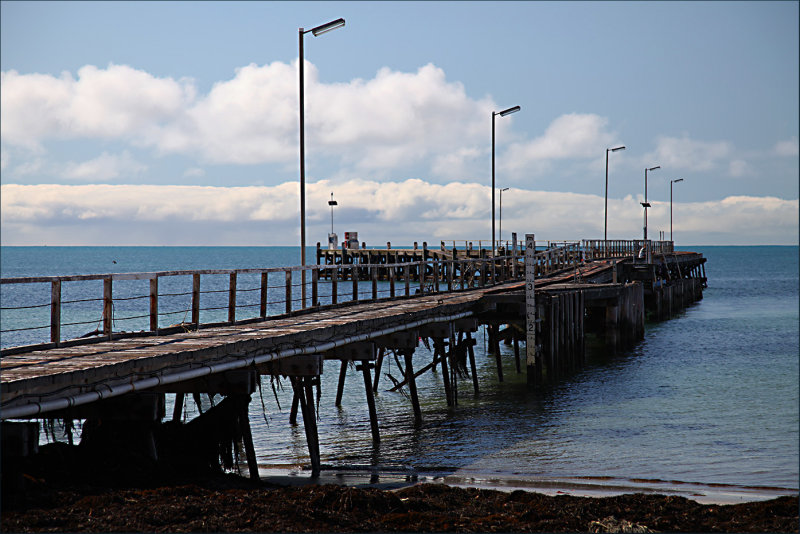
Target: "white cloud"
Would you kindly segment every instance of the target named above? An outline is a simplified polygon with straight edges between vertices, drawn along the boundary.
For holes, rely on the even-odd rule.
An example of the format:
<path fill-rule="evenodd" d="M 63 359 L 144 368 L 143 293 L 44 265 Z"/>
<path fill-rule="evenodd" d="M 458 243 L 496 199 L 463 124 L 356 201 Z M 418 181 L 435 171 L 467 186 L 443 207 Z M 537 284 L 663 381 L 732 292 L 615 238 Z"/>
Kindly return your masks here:
<path fill-rule="evenodd" d="M 646 166 L 659 165 L 663 168 L 697 171 L 708 171 L 723 163 L 732 155 L 732 149 L 729 143 L 724 141 L 710 142 L 694 140 L 686 136 L 680 138 L 661 136 L 657 140 L 657 146 L 655 152 L 646 155 L 642 160 Z"/>
<path fill-rule="evenodd" d="M 598 115 L 572 113 L 557 117 L 548 127 L 543 135 L 530 141 L 512 144 L 503 158 L 503 167 L 513 170 L 522 169 L 540 171 L 548 168 L 547 162 L 571 158 L 580 159 L 595 158 L 614 142 L 615 134 L 606 131 L 608 120 Z"/>
<path fill-rule="evenodd" d="M 155 132 L 162 123 L 176 120 L 194 97 L 194 88 L 190 81 L 177 82 L 171 78 L 159 78 L 128 66 L 111 64 L 105 70 L 89 65 L 78 70 L 77 79 L 67 72 L 58 77 L 41 74 L 21 74 L 13 70 L 0 73 L 0 106 L 3 111 L 0 121 L 3 142 L 40 151 L 42 142 L 48 139 L 81 138 L 109 138 L 146 139 Z"/>
<path fill-rule="evenodd" d="M 91 181 L 111 181 L 121 177 L 129 178 L 146 170 L 147 166 L 135 160 L 128 151 L 123 151 L 119 156 L 105 152 L 96 158 L 79 163 L 71 162 L 66 164 L 60 174 L 68 180 Z"/>
<path fill-rule="evenodd" d="M 773 153 L 780 156 L 798 156 L 800 153 L 800 147 L 798 141 L 798 137 L 794 136 L 791 139 L 783 141 L 777 143 L 773 149 Z"/>
<path fill-rule="evenodd" d="M 161 152 L 196 156 L 213 163 L 254 164 L 268 162 L 291 163 L 297 160 L 298 118 L 297 63 L 276 62 L 262 66 L 252 64 L 238 69 L 232 79 L 215 84 L 207 94 L 198 96 L 194 81 L 158 77 L 124 65 L 110 65 L 103 70 L 88 64 L 77 72 L 77 79 L 67 72 L 61 75 L 21 74 L 13 70 L 2 73 L 2 143 L 39 151 L 49 139 L 111 138 L 124 140 L 139 146 L 152 147 Z M 410 164 L 439 154 L 484 146 L 487 136 L 486 119 L 494 105 L 489 99 L 477 100 L 468 97 L 462 84 L 447 81 L 443 70 L 429 63 L 411 74 L 381 69 L 373 79 L 340 84 L 320 84 L 315 67 L 306 61 L 306 143 L 309 153 L 333 157 L 360 169 L 380 169 Z"/>
<path fill-rule="evenodd" d="M 297 244 L 298 235 L 298 183 L 286 183 L 272 187 L 223 187 L 127 185 L 1 185 L 2 244 L 248 244 Z M 488 186 L 471 183 L 434 184 L 420 180 L 382 183 L 360 179 L 341 183 L 322 181 L 307 184 L 307 223 L 308 245 L 323 240 L 329 229 L 330 213 L 327 203 L 332 190 L 339 203 L 335 213 L 335 231 L 358 230 L 360 239 L 370 244 L 425 242 L 437 244 L 439 240 L 491 240 L 490 193 Z M 675 230 L 682 243 L 709 244 L 797 244 L 798 200 L 736 196 L 717 201 L 674 204 Z M 538 240 L 570 240 L 603 236 L 603 196 L 547 192 L 513 188 L 503 195 L 503 236 L 507 239 L 514 230 L 521 239 L 525 232 L 535 233 Z M 642 209 L 631 196 L 621 199 L 609 199 L 609 238 L 630 239 L 641 236 Z M 669 228 L 669 202 L 654 202 L 648 216 L 651 236 Z"/>

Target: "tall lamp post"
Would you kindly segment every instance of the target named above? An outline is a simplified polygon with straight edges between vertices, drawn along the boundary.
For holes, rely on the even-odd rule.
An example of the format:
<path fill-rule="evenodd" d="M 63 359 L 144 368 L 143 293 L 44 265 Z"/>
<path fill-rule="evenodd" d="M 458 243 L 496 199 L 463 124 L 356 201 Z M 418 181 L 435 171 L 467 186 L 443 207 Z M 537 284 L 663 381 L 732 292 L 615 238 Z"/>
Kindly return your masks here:
<path fill-rule="evenodd" d="M 498 240 L 502 246 L 502 192 L 510 189 L 507 187 L 500 189 L 499 200 L 499 233 Z"/>
<path fill-rule="evenodd" d="M 311 32 L 315 37 L 345 25 L 345 20 L 341 18 L 322 25 L 317 26 L 309 30 L 299 29 L 299 115 L 300 159 L 300 208 L 301 230 L 301 264 L 304 268 L 306 264 L 305 252 L 306 252 L 305 222 L 305 149 L 304 118 L 304 34 Z M 305 284 L 306 276 L 305 269 L 301 270 L 302 283 L 301 288 L 302 308 L 306 307 L 306 288 Z"/>
<path fill-rule="evenodd" d="M 674 247 L 673 230 L 673 184 L 684 181 L 684 179 L 680 178 L 682 179 L 670 180 L 670 241 L 672 241 Z"/>
<path fill-rule="evenodd" d="M 492 271 L 492 281 L 494 284 L 496 280 L 495 273 L 495 265 L 494 258 L 496 253 L 495 230 L 495 117 L 499 115 L 501 117 L 520 111 L 521 107 L 519 105 L 497 112 L 492 111 L 492 182 L 491 186 L 492 190 Z"/>
<path fill-rule="evenodd" d="M 605 197 L 604 220 L 604 252 L 605 256 L 608 256 L 607 235 L 607 214 L 608 192 L 608 170 L 609 152 L 614 152 L 622 150 L 625 150 L 626 146 L 620 146 L 613 148 L 607 148 L 606 151 L 605 182 Z"/>
<path fill-rule="evenodd" d="M 645 195 L 644 200 L 641 204 L 644 208 L 644 240 L 647 241 L 647 208 L 651 206 L 647 200 L 647 173 L 656 169 L 660 169 L 660 166 L 655 166 L 651 168 L 645 168 Z"/>

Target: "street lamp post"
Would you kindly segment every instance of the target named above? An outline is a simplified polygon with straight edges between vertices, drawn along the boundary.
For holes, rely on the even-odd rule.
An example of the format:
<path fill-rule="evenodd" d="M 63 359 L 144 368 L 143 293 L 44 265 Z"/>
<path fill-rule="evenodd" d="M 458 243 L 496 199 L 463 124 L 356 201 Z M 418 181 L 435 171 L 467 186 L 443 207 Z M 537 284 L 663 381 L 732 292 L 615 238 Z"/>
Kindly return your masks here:
<path fill-rule="evenodd" d="M 645 168 L 645 195 L 644 200 L 641 204 L 644 208 L 644 240 L 647 241 L 647 208 L 651 207 L 647 199 L 647 175 L 648 171 L 652 171 L 660 168 L 660 166 L 655 166 L 651 168 Z"/>
<path fill-rule="evenodd" d="M 498 240 L 502 247 L 502 192 L 510 189 L 507 187 L 500 189 L 499 200 L 499 233 Z"/>
<path fill-rule="evenodd" d="M 492 112 L 492 182 L 491 186 L 492 194 L 492 221 L 491 225 L 492 229 L 492 282 L 496 282 L 495 273 L 495 265 L 494 258 L 496 253 L 495 230 L 495 117 L 499 115 L 501 117 L 520 111 L 521 107 L 517 105 L 499 112 Z"/>
<path fill-rule="evenodd" d="M 605 197 L 604 220 L 604 255 L 608 257 L 607 236 L 607 214 L 608 192 L 608 165 L 609 157 L 608 159 L 609 152 L 615 152 L 621 150 L 625 150 L 626 146 L 620 146 L 613 148 L 607 148 L 606 151 L 605 182 Z"/>
<path fill-rule="evenodd" d="M 674 247 L 673 230 L 673 184 L 684 181 L 682 178 L 680 179 L 670 180 L 670 241 L 672 241 Z"/>
<path fill-rule="evenodd" d="M 301 264 L 304 268 L 306 264 L 305 251 L 306 246 L 305 231 L 305 146 L 304 121 L 304 34 L 311 32 L 315 37 L 345 25 L 345 20 L 342 18 L 315 27 L 310 30 L 299 29 L 299 128 L 300 150 L 300 202 L 301 236 Z M 301 288 L 302 308 L 306 307 L 306 288 L 305 284 L 306 276 L 305 269 L 301 270 L 302 283 Z"/>

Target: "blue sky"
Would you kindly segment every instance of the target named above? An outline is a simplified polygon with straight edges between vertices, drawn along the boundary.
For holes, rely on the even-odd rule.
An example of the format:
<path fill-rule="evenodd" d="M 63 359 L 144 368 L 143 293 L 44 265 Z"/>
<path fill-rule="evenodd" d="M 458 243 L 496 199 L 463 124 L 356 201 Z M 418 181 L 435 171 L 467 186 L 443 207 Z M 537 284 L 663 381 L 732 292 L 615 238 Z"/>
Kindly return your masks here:
<path fill-rule="evenodd" d="M 553 240 L 602 238 L 606 148 L 623 144 L 628 148 L 609 157 L 609 238 L 640 238 L 645 167 L 662 166 L 648 175 L 649 237 L 669 231 L 669 180 L 685 179 L 674 186 L 674 225 L 677 244 L 796 244 L 798 240 L 798 2 L 0 2 L 2 201 L 2 244 L 299 244 L 297 56 L 298 30 L 344 16 L 346 27 L 318 37 L 305 35 L 308 244 L 325 241 L 330 223 L 327 201 L 332 190 L 337 198 L 336 231 L 355 230 L 368 243 L 491 239 L 491 112 L 519 104 L 523 111 L 497 120 L 497 187 L 509 187 L 503 198 L 503 229 Z"/>

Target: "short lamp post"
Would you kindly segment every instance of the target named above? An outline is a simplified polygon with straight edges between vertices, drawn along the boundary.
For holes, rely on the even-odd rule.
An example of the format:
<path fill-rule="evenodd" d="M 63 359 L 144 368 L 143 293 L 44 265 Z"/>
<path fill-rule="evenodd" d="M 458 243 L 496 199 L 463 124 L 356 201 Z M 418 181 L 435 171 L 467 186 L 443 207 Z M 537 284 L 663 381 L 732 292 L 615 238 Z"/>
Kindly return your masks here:
<path fill-rule="evenodd" d="M 345 25 L 345 20 L 341 18 L 307 30 L 299 27 L 299 127 L 300 149 L 300 202 L 301 236 L 301 264 L 304 268 L 306 264 L 305 254 L 306 250 L 305 213 L 305 146 L 304 123 L 304 35 L 310 32 L 315 36 L 323 34 Z M 305 286 L 306 274 L 305 269 L 301 270 L 302 283 L 301 288 L 302 308 L 306 307 L 306 284 Z"/>
<path fill-rule="evenodd" d="M 622 150 L 625 150 L 626 146 L 620 146 L 613 148 L 607 148 L 606 151 L 605 182 L 605 196 L 604 219 L 604 254 L 607 258 L 608 254 L 607 233 L 607 215 L 608 211 L 607 207 L 608 201 L 608 170 L 609 152 L 614 152 Z"/>
<path fill-rule="evenodd" d="M 507 190 L 510 188 L 506 187 L 499 190 L 499 232 L 498 241 L 502 247 L 502 192 Z"/>
<path fill-rule="evenodd" d="M 671 180 L 670 183 L 670 241 L 672 241 L 674 247 L 673 228 L 673 183 L 679 183 L 685 180 L 681 178 L 682 179 Z"/>
<path fill-rule="evenodd" d="M 656 166 L 651 168 L 645 168 L 645 195 L 644 200 L 641 204 L 644 208 L 644 240 L 647 241 L 647 208 L 652 207 L 647 200 L 647 182 L 648 172 L 653 170 L 660 169 L 660 166 Z"/>
<path fill-rule="evenodd" d="M 331 234 L 335 233 L 334 232 L 333 215 L 333 207 L 338 205 L 337 201 L 334 200 L 333 196 L 333 192 L 331 192 L 331 200 L 328 201 L 328 204 L 331 208 Z"/>
<path fill-rule="evenodd" d="M 499 116 L 503 117 L 511 114 L 520 111 L 521 107 L 519 106 L 515 106 L 498 112 L 492 112 L 492 181 L 491 185 L 492 197 L 492 220 L 491 224 L 492 230 L 492 282 L 496 282 L 495 271 L 495 263 L 494 258 L 496 253 L 495 230 L 495 117 L 499 115 Z"/>

